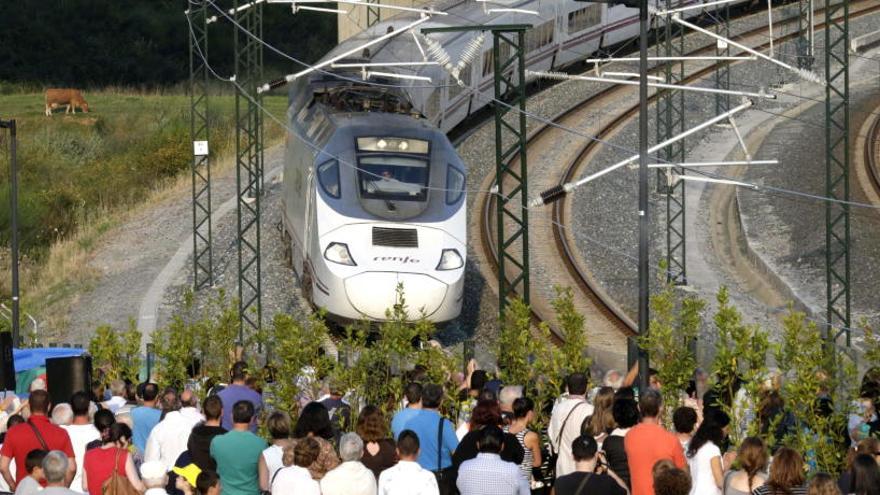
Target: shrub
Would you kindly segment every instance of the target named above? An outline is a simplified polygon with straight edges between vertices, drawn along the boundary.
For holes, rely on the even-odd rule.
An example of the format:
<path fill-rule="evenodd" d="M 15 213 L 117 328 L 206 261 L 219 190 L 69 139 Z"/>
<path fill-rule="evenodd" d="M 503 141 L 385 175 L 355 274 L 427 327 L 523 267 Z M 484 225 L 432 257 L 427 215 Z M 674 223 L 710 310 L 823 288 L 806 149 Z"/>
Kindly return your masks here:
<path fill-rule="evenodd" d="M 719 405 L 731 418 L 730 438 L 734 445 L 738 445 L 741 440 L 747 436 L 755 436 L 759 434 L 760 426 L 755 414 L 759 406 L 761 381 L 767 376 L 766 357 L 770 346 L 768 333 L 758 325 L 746 325 L 742 323 L 742 315 L 736 308 L 730 305 L 728 290 L 723 286 L 716 297 L 718 309 L 714 317 L 716 332 L 716 353 L 711 369 L 715 379 L 714 388 L 717 395 L 721 400 Z M 739 378 L 744 391 L 737 395 L 736 385 Z"/>
<path fill-rule="evenodd" d="M 88 346 L 88 351 L 92 358 L 94 367 L 102 372 L 106 382 L 118 379 L 128 379 L 134 382 L 138 381 L 141 364 L 141 357 L 140 353 L 142 337 L 141 333 L 137 328 L 135 320 L 130 318 L 128 330 L 119 332 L 107 325 L 98 327 Z"/>
<path fill-rule="evenodd" d="M 701 313 L 705 307 L 705 301 L 691 295 L 678 298 L 673 285 L 665 283 L 660 291 L 650 298 L 650 319 L 648 335 L 638 337 L 639 345 L 648 352 L 651 366 L 657 370 L 658 378 L 663 385 L 661 392 L 666 405 L 664 409 L 668 416 L 682 401 L 681 393 L 687 386 L 694 375 L 696 368 L 696 359 L 692 344 L 698 335 L 702 322 Z"/>

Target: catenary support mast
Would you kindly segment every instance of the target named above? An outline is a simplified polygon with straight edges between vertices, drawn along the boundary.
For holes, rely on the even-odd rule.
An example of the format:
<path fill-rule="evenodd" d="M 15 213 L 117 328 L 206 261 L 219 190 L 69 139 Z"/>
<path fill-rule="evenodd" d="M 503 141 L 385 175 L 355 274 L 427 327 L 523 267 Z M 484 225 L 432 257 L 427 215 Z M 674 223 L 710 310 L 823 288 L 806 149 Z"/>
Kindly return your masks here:
<path fill-rule="evenodd" d="M 239 338 L 243 343 L 246 333 L 260 330 L 262 318 L 261 296 L 260 211 L 262 188 L 262 163 L 261 122 L 257 86 L 261 82 L 262 66 L 261 43 L 236 28 L 235 33 L 235 77 L 240 88 L 236 93 L 236 155 L 238 280 L 239 317 L 240 321 Z M 235 19 L 247 32 L 261 33 L 262 13 L 262 3 L 235 13 Z M 235 0 L 236 8 L 239 0 Z"/>
<path fill-rule="evenodd" d="M 850 150 L 849 141 L 849 2 L 845 0 L 828 2 L 826 9 L 825 40 L 826 104 L 826 196 L 846 202 L 850 200 L 849 181 Z M 836 345 L 840 337 L 844 335 L 846 347 L 850 345 L 851 308 L 850 277 L 850 213 L 848 204 L 828 201 L 826 205 L 826 248 L 827 338 Z"/>
<path fill-rule="evenodd" d="M 209 140 L 208 95 L 208 72 L 205 60 L 208 56 L 207 13 L 208 6 L 206 0 L 193 0 L 187 13 L 191 25 L 189 41 L 191 132 L 191 140 L 193 144 L 193 158 L 191 164 L 192 186 L 193 250 L 193 289 L 197 291 L 213 285 L 213 273 L 211 179 Z"/>

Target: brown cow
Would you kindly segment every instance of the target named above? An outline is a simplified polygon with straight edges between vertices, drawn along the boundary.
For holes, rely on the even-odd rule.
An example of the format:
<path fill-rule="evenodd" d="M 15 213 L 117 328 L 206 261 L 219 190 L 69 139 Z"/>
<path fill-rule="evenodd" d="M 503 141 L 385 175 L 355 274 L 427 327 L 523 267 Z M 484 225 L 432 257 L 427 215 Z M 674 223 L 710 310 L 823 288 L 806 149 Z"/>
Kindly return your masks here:
<path fill-rule="evenodd" d="M 89 113 L 89 108 L 88 103 L 84 99 L 80 90 L 72 89 L 60 89 L 55 88 L 51 89 L 47 89 L 45 95 L 45 115 L 51 116 L 53 110 L 62 106 L 66 106 L 65 113 L 75 113 L 77 107 L 81 108 L 84 112 Z"/>

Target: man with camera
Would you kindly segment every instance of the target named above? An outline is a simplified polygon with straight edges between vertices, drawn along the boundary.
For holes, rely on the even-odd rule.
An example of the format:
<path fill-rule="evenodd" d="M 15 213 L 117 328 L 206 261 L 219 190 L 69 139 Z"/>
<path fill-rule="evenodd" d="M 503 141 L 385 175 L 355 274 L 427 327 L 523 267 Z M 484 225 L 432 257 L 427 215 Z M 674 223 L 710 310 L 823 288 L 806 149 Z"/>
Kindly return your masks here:
<path fill-rule="evenodd" d="M 612 472 L 608 470 L 598 453 L 598 446 L 596 440 L 591 435 L 581 435 L 572 442 L 571 449 L 575 463 L 575 471 L 567 475 L 562 476 L 557 479 L 555 485 L 555 495 L 575 495 L 592 493 L 610 495 L 624 495 L 628 493 L 623 481 Z"/>

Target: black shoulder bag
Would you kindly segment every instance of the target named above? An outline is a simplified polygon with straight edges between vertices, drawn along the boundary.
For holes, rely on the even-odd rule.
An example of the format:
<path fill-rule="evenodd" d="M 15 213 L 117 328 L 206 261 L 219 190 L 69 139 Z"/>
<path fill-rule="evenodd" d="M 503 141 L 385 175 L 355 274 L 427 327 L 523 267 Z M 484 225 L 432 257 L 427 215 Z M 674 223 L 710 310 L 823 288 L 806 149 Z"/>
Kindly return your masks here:
<path fill-rule="evenodd" d="M 444 418 L 441 416 L 438 423 L 438 428 L 437 441 L 438 445 L 437 450 L 437 469 L 434 473 L 437 481 L 440 495 L 455 495 L 457 492 L 455 484 L 456 478 L 453 467 L 442 469 L 442 458 L 443 430 Z"/>

